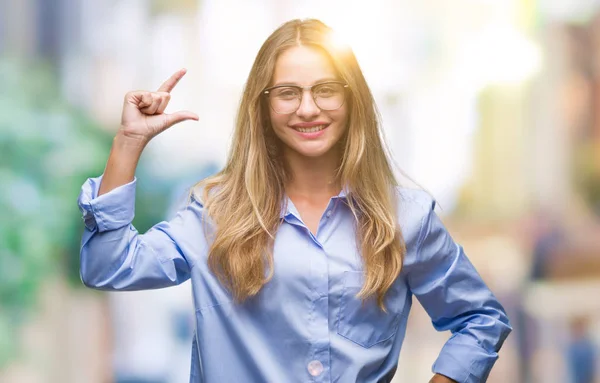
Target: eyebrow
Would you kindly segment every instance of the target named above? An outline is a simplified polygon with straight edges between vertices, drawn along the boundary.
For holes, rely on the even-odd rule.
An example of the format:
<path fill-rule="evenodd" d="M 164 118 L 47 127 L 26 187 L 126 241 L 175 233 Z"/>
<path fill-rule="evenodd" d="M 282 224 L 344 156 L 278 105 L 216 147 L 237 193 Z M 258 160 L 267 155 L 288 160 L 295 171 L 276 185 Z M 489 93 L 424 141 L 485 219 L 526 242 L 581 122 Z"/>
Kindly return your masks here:
<path fill-rule="evenodd" d="M 333 81 L 340 81 L 340 79 L 335 77 L 326 77 L 318 80 L 313 83 L 312 85 L 314 85 L 326 82 Z M 279 83 L 276 83 L 272 85 L 273 87 L 278 86 L 302 86 L 297 83 L 293 82 L 283 82 Z"/>

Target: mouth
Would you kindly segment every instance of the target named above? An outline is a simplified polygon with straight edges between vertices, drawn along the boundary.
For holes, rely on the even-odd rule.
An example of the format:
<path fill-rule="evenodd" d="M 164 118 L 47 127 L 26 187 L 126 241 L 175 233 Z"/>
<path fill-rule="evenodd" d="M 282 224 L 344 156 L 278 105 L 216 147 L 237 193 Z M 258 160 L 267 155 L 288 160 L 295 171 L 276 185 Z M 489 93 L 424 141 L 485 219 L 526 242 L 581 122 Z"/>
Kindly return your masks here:
<path fill-rule="evenodd" d="M 323 124 L 321 125 L 317 125 L 309 127 L 292 126 L 293 129 L 299 132 L 304 133 L 314 133 L 318 132 L 327 128 L 329 124 Z"/>

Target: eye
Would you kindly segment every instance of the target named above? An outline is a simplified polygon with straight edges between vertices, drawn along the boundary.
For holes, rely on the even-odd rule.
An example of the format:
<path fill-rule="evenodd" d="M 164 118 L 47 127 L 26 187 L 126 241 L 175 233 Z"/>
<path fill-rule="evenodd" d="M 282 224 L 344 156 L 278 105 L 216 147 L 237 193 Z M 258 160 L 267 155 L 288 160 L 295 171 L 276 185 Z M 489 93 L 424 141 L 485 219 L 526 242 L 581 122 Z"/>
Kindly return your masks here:
<path fill-rule="evenodd" d="M 297 98 L 299 93 L 297 89 L 289 87 L 284 87 L 286 88 L 277 88 L 273 93 L 275 97 L 286 100 Z"/>
<path fill-rule="evenodd" d="M 330 94 L 334 93 L 334 89 L 333 89 L 330 87 L 321 87 L 323 88 L 319 88 L 318 91 L 319 94 Z"/>
<path fill-rule="evenodd" d="M 323 97 L 331 97 L 336 95 L 340 93 L 341 91 L 341 86 L 337 84 L 324 84 L 315 88 L 314 92 L 316 96 Z"/>

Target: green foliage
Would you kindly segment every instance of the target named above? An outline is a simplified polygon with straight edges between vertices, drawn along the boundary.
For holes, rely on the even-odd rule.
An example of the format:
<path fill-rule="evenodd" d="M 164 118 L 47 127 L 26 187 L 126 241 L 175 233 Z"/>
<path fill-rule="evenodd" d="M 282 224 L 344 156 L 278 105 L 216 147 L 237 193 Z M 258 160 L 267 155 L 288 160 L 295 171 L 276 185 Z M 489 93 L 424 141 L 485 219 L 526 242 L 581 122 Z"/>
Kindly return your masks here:
<path fill-rule="evenodd" d="M 30 63 L 0 59 L 0 77 L 4 82 L 0 88 L 0 329 L 0 369 L 18 354 L 18 327 L 35 314 L 36 300 L 45 279 L 53 275 L 66 276 L 74 288 L 83 287 L 79 275 L 79 253 L 81 236 L 84 228 L 77 202 L 81 186 L 87 178 L 102 175 L 114 134 L 102 129 L 81 111 L 69 105 L 62 97 L 52 68 L 40 63 Z M 173 183 L 181 181 L 181 174 L 167 178 L 154 176 L 151 166 L 147 166 L 143 156 L 137 171 L 136 215 L 133 224 L 142 233 L 164 218 L 174 196 L 181 194 L 198 179 L 194 174 L 173 193 Z M 202 168 L 201 174 L 205 176 L 215 171 L 213 166 Z"/>
<path fill-rule="evenodd" d="M 0 200 L 0 368 L 16 353 L 17 327 L 31 314 L 42 282 L 52 273 L 63 272 L 68 265 L 78 265 L 78 251 L 82 225 L 76 201 L 81 185 L 88 176 L 102 172 L 112 139 L 111 135 L 103 131 L 83 113 L 70 106 L 60 97 L 58 84 L 51 69 L 39 63 L 32 64 L 19 61 L 0 60 L 0 77 L 4 80 L 0 90 L 0 183 L 1 187 Z M 77 273 L 70 272 L 70 279 L 80 284 Z"/>

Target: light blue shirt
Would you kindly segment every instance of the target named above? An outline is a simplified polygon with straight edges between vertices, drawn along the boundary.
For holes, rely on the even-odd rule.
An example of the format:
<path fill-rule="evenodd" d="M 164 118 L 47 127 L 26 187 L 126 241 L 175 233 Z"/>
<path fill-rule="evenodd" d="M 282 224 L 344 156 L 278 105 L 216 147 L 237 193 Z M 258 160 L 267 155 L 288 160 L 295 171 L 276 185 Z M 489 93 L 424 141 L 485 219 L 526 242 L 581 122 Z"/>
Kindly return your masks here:
<path fill-rule="evenodd" d="M 191 382 L 225 383 L 232 382 L 290 383 L 295 382 L 389 382 L 396 370 L 413 296 L 417 297 L 432 319 L 433 326 L 439 331 L 450 330 L 452 334 L 433 365 L 433 371 L 447 376 L 459 382 L 484 382 L 498 356 L 497 352 L 511 330 L 504 309 L 486 286 L 464 253 L 462 247 L 455 243 L 434 211 L 435 203 L 424 191 L 398 188 L 399 207 L 398 218 L 406 243 L 407 251 L 402 272 L 388 292 L 385 301 L 388 313 L 381 312 L 374 299 L 363 304 L 355 296 L 363 285 L 362 261 L 356 245 L 352 215 L 343 192 L 331 199 L 320 221 L 316 235 L 312 235 L 289 198 L 274 244 L 274 277 L 257 296 L 237 305 L 207 267 L 207 244 L 202 225 L 203 205 L 194 199 L 171 220 L 159 223 L 144 234 L 139 234 L 133 225 L 136 180 L 97 198 L 100 177 L 86 180 L 78 200 L 86 226 L 81 245 L 81 278 L 86 286 L 102 290 L 135 290 L 160 288 L 179 284 L 191 278 L 196 322 L 191 354 Z"/>

